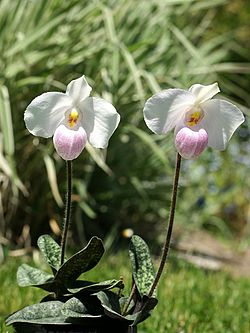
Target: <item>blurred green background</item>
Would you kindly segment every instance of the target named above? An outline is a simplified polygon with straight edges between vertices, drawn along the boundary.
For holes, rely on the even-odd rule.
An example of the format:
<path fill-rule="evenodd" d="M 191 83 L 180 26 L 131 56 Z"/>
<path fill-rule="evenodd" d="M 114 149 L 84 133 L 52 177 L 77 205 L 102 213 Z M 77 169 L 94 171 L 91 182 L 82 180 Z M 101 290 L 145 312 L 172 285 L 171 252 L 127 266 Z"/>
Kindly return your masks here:
<path fill-rule="evenodd" d="M 250 24 L 250 4 L 243 0 L 168 0 L 138 1 L 132 0 L 106 1 L 16 0 L 12 1 L 2 0 L 0 4 L 0 122 L 0 216 L 1 236 L 19 246 L 33 245 L 40 233 L 57 231 L 57 225 L 61 224 L 63 217 L 62 203 L 65 193 L 65 165 L 55 152 L 51 140 L 40 139 L 29 134 L 23 122 L 23 114 L 26 107 L 34 97 L 46 91 L 64 91 L 66 84 L 83 74 L 87 76 L 95 94 L 112 101 L 121 115 L 121 123 L 111 140 L 107 151 L 97 151 L 90 147 L 74 162 L 73 239 L 81 244 L 92 234 L 101 235 L 109 245 L 121 236 L 123 229 L 130 228 L 150 240 L 157 240 L 167 215 L 175 156 L 172 137 L 155 136 L 147 129 L 143 121 L 142 110 L 145 100 L 159 90 L 171 87 L 187 88 L 194 83 L 208 84 L 217 81 L 222 91 L 221 98 L 228 98 L 239 106 L 248 115 L 250 105 Z M 249 203 L 249 129 L 247 120 L 235 134 L 226 152 L 219 152 L 208 149 L 197 161 L 185 161 L 183 167 L 177 217 L 177 224 L 187 227 L 208 229 L 230 237 L 247 235 L 250 214 Z"/>
<path fill-rule="evenodd" d="M 89 146 L 74 163 L 73 206 L 71 233 L 71 245 L 79 247 L 94 234 L 103 237 L 107 248 L 117 248 L 127 244 L 124 231 L 130 228 L 147 240 L 158 255 L 168 213 L 175 156 L 172 136 L 162 137 L 152 134 L 144 124 L 142 110 L 145 100 L 154 93 L 170 87 L 189 88 L 193 83 L 209 84 L 217 81 L 222 91 L 219 97 L 228 99 L 240 107 L 246 116 L 246 121 L 236 132 L 225 153 L 207 149 L 196 161 L 183 161 L 176 217 L 175 232 L 205 230 L 242 251 L 249 247 L 250 191 L 249 167 L 250 163 L 250 136 L 248 116 L 250 112 L 250 2 L 245 0 L 106 0 L 101 1 L 73 0 L 0 0 L 0 254 L 1 260 L 9 250 L 32 247 L 41 233 L 50 233 L 59 241 L 59 229 L 63 220 L 63 203 L 66 191 L 65 162 L 55 153 L 52 141 L 33 137 L 25 128 L 23 117 L 24 111 L 33 98 L 46 91 L 63 91 L 70 81 L 84 74 L 93 88 L 93 93 L 111 101 L 121 115 L 121 124 L 111 139 L 107 151 L 95 150 Z M 147 332 L 188 332 L 249 333 L 249 296 L 246 291 L 249 287 L 249 280 L 235 280 L 223 273 L 214 274 L 171 261 L 169 276 L 161 286 L 161 304 L 155 318 L 143 326 Z M 13 292 L 18 294 L 20 307 L 38 300 L 42 295 L 7 288 L 15 283 L 15 271 L 19 261 L 30 261 L 25 257 L 20 260 L 10 259 L 0 267 L 1 283 L 6 291 L 0 300 L 0 314 L 4 315 L 17 309 L 17 304 L 12 301 Z M 107 275 L 115 261 L 115 271 L 126 275 L 127 259 L 122 255 L 109 260 L 102 272 Z M 170 319 L 161 325 L 161 316 L 165 316 L 165 311 L 171 312 Z M 170 300 L 165 308 L 164 299 Z"/>

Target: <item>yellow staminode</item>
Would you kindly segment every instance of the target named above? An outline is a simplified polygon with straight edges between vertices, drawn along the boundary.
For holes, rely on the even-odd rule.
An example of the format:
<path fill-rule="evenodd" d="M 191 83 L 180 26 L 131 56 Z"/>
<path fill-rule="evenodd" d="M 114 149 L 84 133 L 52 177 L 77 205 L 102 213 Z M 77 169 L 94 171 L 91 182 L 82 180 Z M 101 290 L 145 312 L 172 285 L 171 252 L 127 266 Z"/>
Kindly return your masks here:
<path fill-rule="evenodd" d="M 197 125 L 197 124 L 202 117 L 202 115 L 200 111 L 196 111 L 194 112 L 189 115 L 187 121 L 186 119 L 186 123 L 187 125 L 192 127 L 193 126 Z"/>
<path fill-rule="evenodd" d="M 68 120 L 69 125 L 71 128 L 74 127 L 77 122 L 77 121 L 79 117 L 79 115 L 76 109 L 74 109 L 70 112 Z"/>

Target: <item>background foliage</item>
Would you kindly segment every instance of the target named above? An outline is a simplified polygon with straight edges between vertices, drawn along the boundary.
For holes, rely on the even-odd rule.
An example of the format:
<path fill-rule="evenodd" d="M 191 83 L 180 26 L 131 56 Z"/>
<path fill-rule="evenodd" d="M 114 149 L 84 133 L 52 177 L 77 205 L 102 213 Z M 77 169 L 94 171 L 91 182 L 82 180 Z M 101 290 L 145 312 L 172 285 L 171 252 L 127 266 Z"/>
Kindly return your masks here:
<path fill-rule="evenodd" d="M 186 88 L 197 82 L 206 84 L 218 81 L 223 92 L 222 97 L 229 98 L 240 106 L 247 116 L 250 103 L 249 87 L 250 79 L 249 25 L 250 19 L 250 5 L 245 0 L 155 0 L 149 1 L 119 0 L 94 1 L 30 0 L 0 0 L 0 176 L 0 227 L 2 236 L 22 245 L 34 244 L 39 235 L 52 229 L 55 233 L 62 220 L 62 205 L 65 189 L 65 164 L 56 154 L 50 140 L 32 137 L 24 127 L 23 112 L 33 98 L 45 91 L 64 91 L 66 83 L 85 73 L 95 93 L 113 102 L 122 117 L 121 124 L 111 140 L 107 151 L 97 151 L 90 147 L 74 162 L 74 216 L 75 240 L 83 243 L 91 234 L 106 235 L 106 243 L 112 243 L 124 228 L 132 228 L 144 237 L 154 240 L 160 229 L 160 221 L 164 220 L 167 212 L 174 160 L 174 152 L 171 135 L 167 138 L 152 135 L 143 123 L 142 110 L 144 102 L 151 94 L 168 87 Z M 236 133 L 227 151 L 222 153 L 207 150 L 198 161 L 184 162 L 177 216 L 179 224 L 210 228 L 228 235 L 246 233 L 249 220 L 249 177 L 246 177 L 249 166 L 249 133 L 247 121 Z M 186 220 L 187 211 L 191 216 Z"/>

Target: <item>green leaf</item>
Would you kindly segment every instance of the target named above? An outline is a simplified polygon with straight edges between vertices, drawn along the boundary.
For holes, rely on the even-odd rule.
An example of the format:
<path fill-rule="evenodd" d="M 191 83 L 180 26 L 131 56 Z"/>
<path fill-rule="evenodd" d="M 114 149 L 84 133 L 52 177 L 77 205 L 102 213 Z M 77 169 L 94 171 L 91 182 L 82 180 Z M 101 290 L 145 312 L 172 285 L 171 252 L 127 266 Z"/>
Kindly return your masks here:
<path fill-rule="evenodd" d="M 53 282 L 53 275 L 36 268 L 34 268 L 26 264 L 22 264 L 18 269 L 17 274 L 17 281 L 19 285 L 20 286 L 24 287 L 29 286 L 33 286 L 41 288 L 48 291 L 53 291 L 54 287 Z"/>
<path fill-rule="evenodd" d="M 0 107 L 1 111 L 0 113 L 1 127 L 1 131 L 3 135 L 4 143 L 4 149 L 7 155 L 13 155 L 14 153 L 15 146 L 14 145 L 14 139 L 13 124 L 11 110 L 9 95 L 8 88 L 5 86 L 0 86 Z"/>
<path fill-rule="evenodd" d="M 156 143 L 154 139 L 154 136 L 150 135 L 149 136 L 146 132 L 139 128 L 133 125 L 126 125 L 124 129 L 127 132 L 131 132 L 141 140 L 145 146 L 146 147 L 152 151 L 152 152 L 162 164 L 166 169 L 167 172 L 171 172 L 171 168 L 169 165 L 168 159 L 165 150 Z"/>
<path fill-rule="evenodd" d="M 133 277 L 137 288 L 141 296 L 148 294 L 152 285 L 155 276 L 154 269 L 150 254 L 149 249 L 145 241 L 141 237 L 134 235 L 131 240 L 129 249 L 130 261 L 131 259 Z"/>
<path fill-rule="evenodd" d="M 50 156 L 46 154 L 44 157 L 44 160 L 47 172 L 49 184 L 50 184 L 51 191 L 56 202 L 59 207 L 63 207 L 63 201 L 61 197 L 59 192 L 58 185 L 56 170 L 54 161 Z"/>
<path fill-rule="evenodd" d="M 54 274 L 56 273 L 60 266 L 60 259 L 61 251 L 60 247 L 51 236 L 47 235 L 44 235 L 40 236 L 37 243 L 40 250 L 45 260 L 50 266 Z"/>
<path fill-rule="evenodd" d="M 70 285 L 74 281 L 83 273 L 95 267 L 100 260 L 104 252 L 104 248 L 101 239 L 97 238 L 98 237 L 93 237 L 89 242 L 86 247 L 74 255 L 70 258 L 62 265 L 58 271 L 55 276 L 55 280 L 61 284 L 63 284 L 66 286 Z"/>
<path fill-rule="evenodd" d="M 96 149 L 93 147 L 88 143 L 86 144 L 86 148 L 88 152 L 99 167 L 110 176 L 112 176 L 113 172 L 112 171 L 109 167 L 105 162 L 105 157 L 104 157 L 102 152 L 100 149 Z M 94 212 L 93 213 L 96 215 Z"/>
<path fill-rule="evenodd" d="M 75 281 L 75 284 L 74 282 L 73 287 L 67 289 L 72 293 L 77 293 L 86 292 L 90 293 L 91 292 L 95 292 L 95 293 L 102 290 L 108 290 L 116 287 L 122 289 L 124 288 L 124 285 L 122 280 L 106 280 L 108 281 L 104 281 L 97 283 L 95 283 L 87 281 Z"/>
<path fill-rule="evenodd" d="M 61 22 L 65 20 L 66 16 L 66 13 L 63 14 L 52 19 L 45 25 L 41 25 L 40 27 L 36 27 L 27 37 L 26 35 L 25 41 L 17 41 L 12 47 L 7 50 L 6 55 L 8 57 L 10 57 L 23 50 L 27 47 L 32 43 L 40 38 L 42 39 L 47 34 L 55 28 L 55 27 L 60 26 Z"/>
<path fill-rule="evenodd" d="M 41 303 L 28 306 L 16 312 L 8 317 L 6 321 L 6 325 L 10 325 L 14 323 L 23 323 L 46 324 L 66 324 L 66 317 L 62 315 L 61 310 L 63 303 L 59 301 L 51 301 L 49 302 Z"/>

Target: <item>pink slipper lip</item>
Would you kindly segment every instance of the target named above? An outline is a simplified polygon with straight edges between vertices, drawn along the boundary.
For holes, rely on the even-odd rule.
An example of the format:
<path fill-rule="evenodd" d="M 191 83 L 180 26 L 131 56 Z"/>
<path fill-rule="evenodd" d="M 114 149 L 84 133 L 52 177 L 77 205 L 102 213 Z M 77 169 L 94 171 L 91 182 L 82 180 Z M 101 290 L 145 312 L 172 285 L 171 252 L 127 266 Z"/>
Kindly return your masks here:
<path fill-rule="evenodd" d="M 72 160 L 77 158 L 80 154 L 84 148 L 87 142 L 87 135 L 85 131 L 81 126 L 77 130 L 73 130 L 68 128 L 64 125 L 60 125 L 56 130 L 54 134 L 53 140 L 54 146 L 59 156 L 60 156 L 65 160 Z"/>
<path fill-rule="evenodd" d="M 207 132 L 203 129 L 196 130 L 196 131 L 191 129 L 187 127 L 183 127 L 176 133 L 175 140 L 175 145 L 177 150 L 182 157 L 186 159 L 192 159 L 196 158 L 203 152 L 206 147 L 208 143 L 208 136 Z"/>

